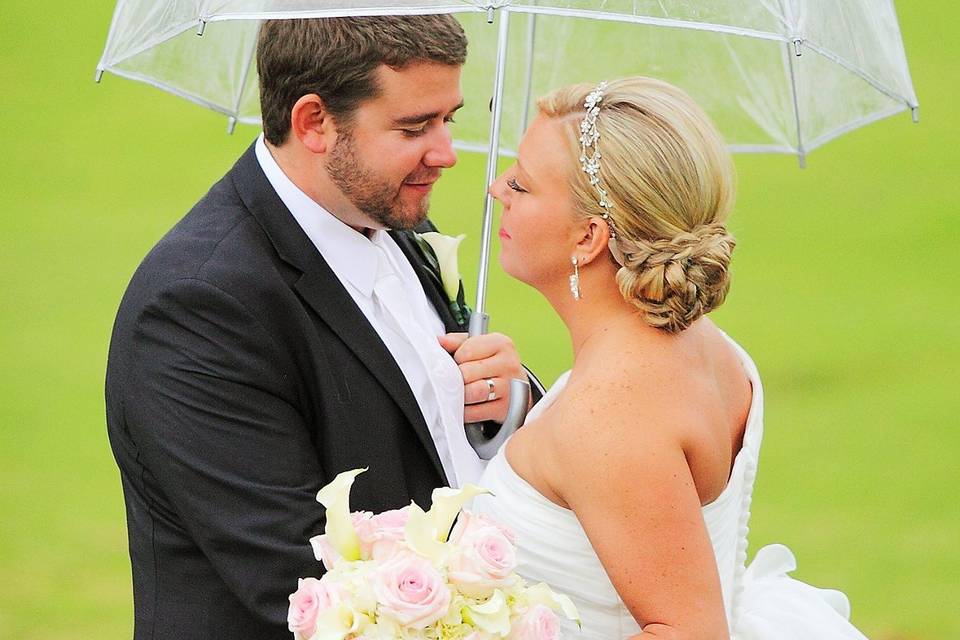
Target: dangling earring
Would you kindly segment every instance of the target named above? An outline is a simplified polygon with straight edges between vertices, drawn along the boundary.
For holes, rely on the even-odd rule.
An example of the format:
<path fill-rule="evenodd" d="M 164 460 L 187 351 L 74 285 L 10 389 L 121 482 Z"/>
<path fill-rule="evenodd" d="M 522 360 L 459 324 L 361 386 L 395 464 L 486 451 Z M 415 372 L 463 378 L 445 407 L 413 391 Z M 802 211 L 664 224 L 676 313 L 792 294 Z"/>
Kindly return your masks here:
<path fill-rule="evenodd" d="M 580 283 L 578 259 L 574 256 L 570 258 L 575 272 L 569 276 L 569 282 L 570 290 L 575 300 L 581 299 Z"/>

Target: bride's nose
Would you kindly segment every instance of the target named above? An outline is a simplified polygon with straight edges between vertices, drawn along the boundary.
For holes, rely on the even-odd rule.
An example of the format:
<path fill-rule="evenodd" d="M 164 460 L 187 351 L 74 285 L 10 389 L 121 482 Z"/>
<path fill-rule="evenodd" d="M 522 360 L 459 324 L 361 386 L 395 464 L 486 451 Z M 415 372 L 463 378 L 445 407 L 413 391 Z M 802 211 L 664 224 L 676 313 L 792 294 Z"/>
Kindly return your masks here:
<path fill-rule="evenodd" d="M 509 190 L 506 186 L 505 174 L 500 174 L 488 188 L 488 193 L 495 199 L 505 204 L 507 199 Z"/>

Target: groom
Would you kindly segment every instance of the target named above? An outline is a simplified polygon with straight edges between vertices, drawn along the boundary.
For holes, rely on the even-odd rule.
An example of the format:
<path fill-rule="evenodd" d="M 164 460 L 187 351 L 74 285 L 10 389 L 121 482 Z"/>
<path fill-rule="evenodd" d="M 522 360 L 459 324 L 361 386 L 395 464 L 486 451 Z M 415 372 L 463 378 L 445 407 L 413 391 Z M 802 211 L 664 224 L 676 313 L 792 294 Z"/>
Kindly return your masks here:
<path fill-rule="evenodd" d="M 427 507 L 433 487 L 475 481 L 481 467 L 463 435 L 463 421 L 504 420 L 508 379 L 525 375 L 510 339 L 495 335 L 467 339 L 443 334 L 460 330 L 439 281 L 426 268 L 420 245 L 406 229 L 424 228 L 431 186 L 455 160 L 448 124 L 463 101 L 458 82 L 467 44 L 459 24 L 450 16 L 271 21 L 262 25 L 257 54 L 264 134 L 192 210 L 151 251 L 133 277 L 119 309 L 110 346 L 106 385 L 107 424 L 125 495 L 134 587 L 135 639 L 286 639 L 286 601 L 300 577 L 320 574 L 307 540 L 323 530 L 322 508 L 314 499 L 319 488 L 344 469 L 370 467 L 355 483 L 352 508 L 379 511 L 415 502 Z"/>

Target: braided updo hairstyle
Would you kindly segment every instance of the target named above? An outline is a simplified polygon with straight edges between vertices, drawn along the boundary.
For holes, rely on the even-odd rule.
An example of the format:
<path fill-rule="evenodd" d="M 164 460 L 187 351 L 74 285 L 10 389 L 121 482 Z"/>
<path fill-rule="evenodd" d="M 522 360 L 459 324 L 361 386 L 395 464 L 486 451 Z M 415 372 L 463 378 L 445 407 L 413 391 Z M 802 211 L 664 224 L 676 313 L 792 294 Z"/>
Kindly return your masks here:
<path fill-rule="evenodd" d="M 662 81 L 640 76 L 608 82 L 597 119 L 601 157 L 599 176 L 613 206 L 609 213 L 616 238 L 613 254 L 621 266 L 615 278 L 625 299 L 639 308 L 650 325 L 675 334 L 724 302 L 730 283 L 728 267 L 735 240 L 723 226 L 733 205 L 734 189 L 733 164 L 725 143 L 705 113 L 682 90 Z M 584 116 L 584 99 L 595 86 L 583 84 L 560 88 L 539 100 L 538 107 L 544 115 L 562 120 L 571 150 L 570 176 L 577 214 L 587 217 L 604 215 L 597 192 L 580 166 L 580 124 Z"/>

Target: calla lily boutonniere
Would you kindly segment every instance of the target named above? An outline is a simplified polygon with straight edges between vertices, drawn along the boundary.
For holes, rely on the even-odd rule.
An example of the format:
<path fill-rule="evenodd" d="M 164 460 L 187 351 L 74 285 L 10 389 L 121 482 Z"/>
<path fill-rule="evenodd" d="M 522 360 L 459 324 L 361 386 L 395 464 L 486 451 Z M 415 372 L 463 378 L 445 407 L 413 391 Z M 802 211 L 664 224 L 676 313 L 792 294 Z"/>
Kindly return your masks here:
<path fill-rule="evenodd" d="M 461 242 L 465 237 L 464 233 L 454 237 L 444 235 L 437 232 L 427 232 L 420 235 L 432 248 L 440 269 L 440 277 L 445 293 L 450 300 L 456 299 L 461 285 L 457 253 Z"/>
<path fill-rule="evenodd" d="M 464 292 L 458 266 L 458 251 L 460 244 L 465 237 L 463 234 L 453 237 L 436 232 L 427 232 L 420 234 L 413 234 L 423 254 L 432 273 L 438 280 L 448 300 L 451 312 L 458 324 L 462 327 L 466 326 L 470 311 L 464 300 Z"/>

